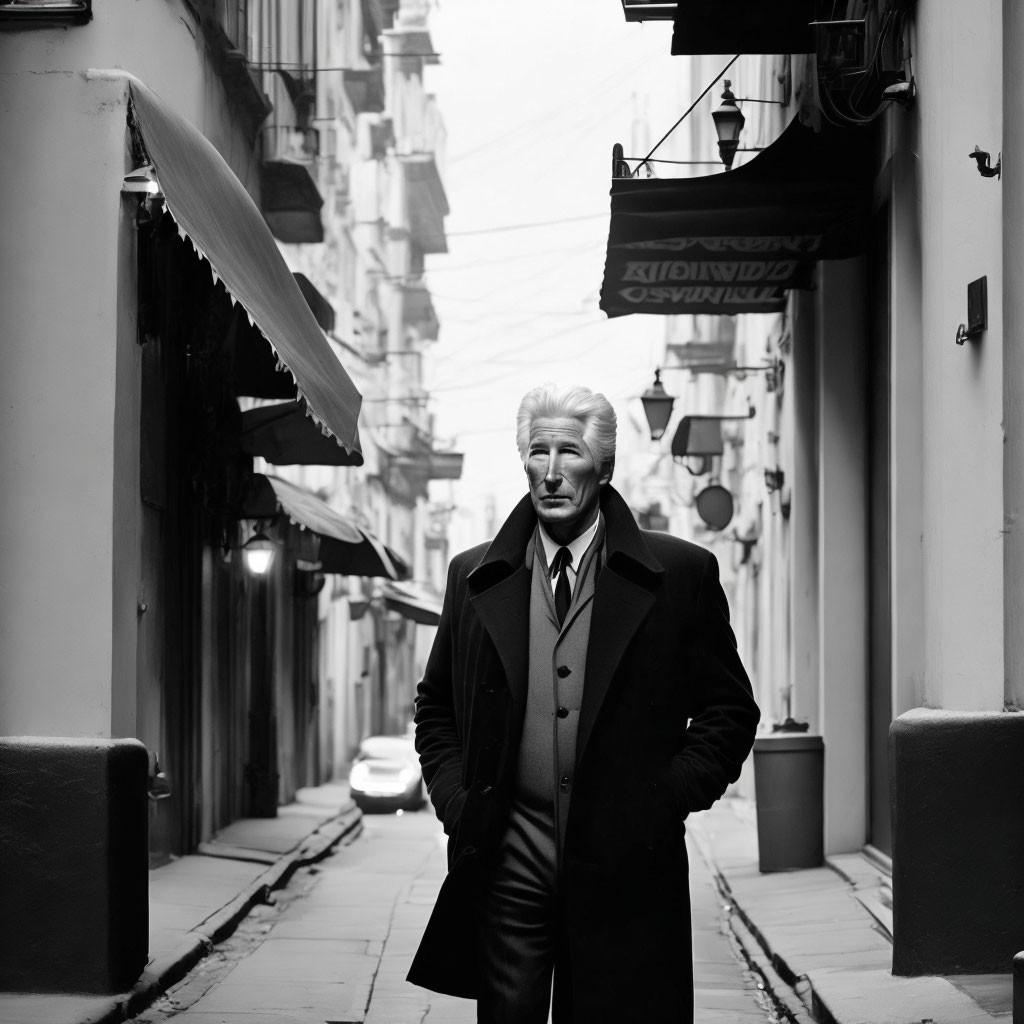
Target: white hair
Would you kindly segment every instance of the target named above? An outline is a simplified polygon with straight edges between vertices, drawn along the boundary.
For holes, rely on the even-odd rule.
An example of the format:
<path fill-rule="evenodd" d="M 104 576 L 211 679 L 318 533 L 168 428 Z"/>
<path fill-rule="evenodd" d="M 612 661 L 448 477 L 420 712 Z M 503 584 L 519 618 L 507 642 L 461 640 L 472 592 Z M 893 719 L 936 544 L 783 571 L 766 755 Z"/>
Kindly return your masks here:
<path fill-rule="evenodd" d="M 550 383 L 533 388 L 522 399 L 517 414 L 516 441 L 524 465 L 527 461 L 531 434 L 534 421 L 543 418 L 570 418 L 579 422 L 582 428 L 583 442 L 599 470 L 610 475 L 614 467 L 616 443 L 616 415 L 613 408 L 603 394 L 595 393 L 583 386 L 560 386 Z"/>

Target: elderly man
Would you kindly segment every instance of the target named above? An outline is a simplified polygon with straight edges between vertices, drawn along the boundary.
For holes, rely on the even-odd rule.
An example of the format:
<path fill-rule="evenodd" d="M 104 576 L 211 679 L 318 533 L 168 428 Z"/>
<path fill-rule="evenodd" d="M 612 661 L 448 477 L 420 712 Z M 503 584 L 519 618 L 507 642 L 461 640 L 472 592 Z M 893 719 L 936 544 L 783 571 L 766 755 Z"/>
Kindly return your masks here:
<path fill-rule="evenodd" d="M 693 995 L 685 816 L 710 806 L 736 778 L 752 744 L 759 713 L 737 652 L 714 555 L 679 538 L 640 530 L 623 500 L 610 484 L 615 454 L 615 414 L 605 398 L 582 387 L 545 386 L 527 393 L 518 411 L 517 440 L 530 488 L 492 541 L 456 556 L 451 563 L 441 622 L 417 697 L 416 742 L 433 806 L 448 836 L 449 870 L 408 977 L 415 984 L 478 1001 L 478 1021 L 488 1024 L 545 1024 L 552 1001 L 555 1023 L 692 1022 Z"/>

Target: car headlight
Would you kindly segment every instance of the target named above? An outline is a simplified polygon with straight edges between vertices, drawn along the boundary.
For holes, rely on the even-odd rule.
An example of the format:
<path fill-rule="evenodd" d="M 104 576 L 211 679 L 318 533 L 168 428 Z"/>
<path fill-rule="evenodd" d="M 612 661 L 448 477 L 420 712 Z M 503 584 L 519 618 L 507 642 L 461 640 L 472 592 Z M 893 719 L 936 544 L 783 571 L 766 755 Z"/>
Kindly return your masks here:
<path fill-rule="evenodd" d="M 349 777 L 350 789 L 362 791 L 365 790 L 369 781 L 369 769 L 365 762 L 358 762 L 352 766 Z"/>

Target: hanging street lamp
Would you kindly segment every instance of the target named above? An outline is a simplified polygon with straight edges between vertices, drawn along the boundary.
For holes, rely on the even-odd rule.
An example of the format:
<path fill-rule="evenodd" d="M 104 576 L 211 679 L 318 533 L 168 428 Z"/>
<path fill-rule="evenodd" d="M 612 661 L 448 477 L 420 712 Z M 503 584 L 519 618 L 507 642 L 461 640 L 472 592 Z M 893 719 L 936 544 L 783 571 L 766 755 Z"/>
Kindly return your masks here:
<path fill-rule="evenodd" d="M 667 393 L 660 379 L 660 369 L 656 369 L 654 381 L 651 387 L 644 391 L 641 397 L 645 415 L 649 427 L 651 440 L 660 440 L 664 434 L 670 419 L 674 401 L 674 397 Z"/>
<path fill-rule="evenodd" d="M 745 123 L 745 117 L 737 105 L 736 99 L 731 90 L 731 81 L 726 78 L 720 104 L 714 111 L 711 111 L 719 141 L 718 145 L 721 158 L 726 170 L 731 170 L 738 147 L 739 137 Z"/>

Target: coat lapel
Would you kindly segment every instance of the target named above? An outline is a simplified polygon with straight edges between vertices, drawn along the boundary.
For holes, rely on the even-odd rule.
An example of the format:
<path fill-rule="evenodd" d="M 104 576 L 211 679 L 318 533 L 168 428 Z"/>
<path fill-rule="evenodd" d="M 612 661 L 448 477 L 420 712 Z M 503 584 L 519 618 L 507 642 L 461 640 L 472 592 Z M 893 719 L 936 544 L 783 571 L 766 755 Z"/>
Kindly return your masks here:
<path fill-rule="evenodd" d="M 660 584 L 663 568 L 650 553 L 628 507 L 616 491 L 607 486 L 602 496 L 602 509 L 606 521 L 605 562 L 598 578 L 595 591 L 585 675 L 585 682 L 577 738 L 576 761 L 579 765 L 615 672 L 624 653 L 655 601 L 655 590 Z"/>
<path fill-rule="evenodd" d="M 651 554 L 626 503 L 611 486 L 602 489 L 601 506 L 605 519 L 605 558 L 596 582 L 577 744 L 577 764 L 582 755 L 622 655 L 653 604 L 664 569 Z M 468 579 L 471 592 L 470 601 L 499 656 L 517 709 L 524 708 L 528 681 L 530 572 L 525 566 L 526 552 L 537 523 L 529 494 L 515 508 Z"/>
<path fill-rule="evenodd" d="M 576 762 L 580 763 L 588 740 L 612 679 L 624 652 L 656 599 L 651 591 L 606 567 L 601 576 L 594 599 L 585 675 L 585 683 L 578 729 Z"/>
<path fill-rule="evenodd" d="M 495 647 L 503 667 L 516 709 L 524 707 L 527 682 L 529 643 L 529 609 L 531 573 L 521 564 L 512 574 L 470 598 L 472 605 Z"/>
<path fill-rule="evenodd" d="M 529 494 L 520 501 L 489 546 L 480 564 L 469 574 L 470 601 L 498 654 L 517 710 L 524 706 L 527 683 L 529 632 L 529 610 L 531 574 L 526 567 L 526 551 L 537 525 Z"/>

